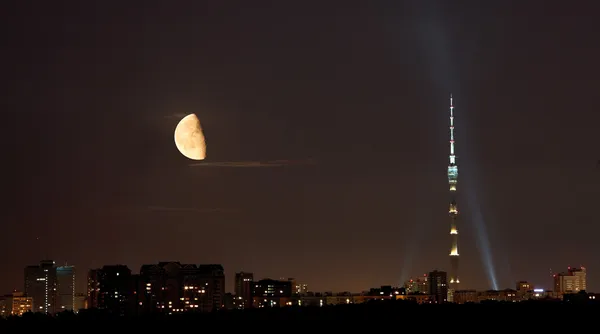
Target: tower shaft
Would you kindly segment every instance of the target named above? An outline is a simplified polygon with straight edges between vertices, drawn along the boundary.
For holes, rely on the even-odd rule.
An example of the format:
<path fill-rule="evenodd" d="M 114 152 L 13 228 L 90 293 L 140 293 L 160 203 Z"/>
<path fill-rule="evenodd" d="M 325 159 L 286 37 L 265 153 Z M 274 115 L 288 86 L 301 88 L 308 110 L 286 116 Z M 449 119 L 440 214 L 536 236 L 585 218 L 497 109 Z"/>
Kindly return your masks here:
<path fill-rule="evenodd" d="M 458 272 L 459 262 L 458 233 L 457 223 L 458 213 L 458 207 L 456 203 L 456 198 L 458 175 L 458 167 L 456 161 L 454 131 L 454 108 L 452 95 L 450 95 L 450 120 L 449 124 L 450 140 L 450 150 L 448 170 L 448 177 L 450 196 L 449 215 L 451 219 L 450 226 L 451 243 L 450 254 L 450 261 L 449 290 L 448 301 L 453 302 L 453 293 L 458 288 L 459 280 Z"/>

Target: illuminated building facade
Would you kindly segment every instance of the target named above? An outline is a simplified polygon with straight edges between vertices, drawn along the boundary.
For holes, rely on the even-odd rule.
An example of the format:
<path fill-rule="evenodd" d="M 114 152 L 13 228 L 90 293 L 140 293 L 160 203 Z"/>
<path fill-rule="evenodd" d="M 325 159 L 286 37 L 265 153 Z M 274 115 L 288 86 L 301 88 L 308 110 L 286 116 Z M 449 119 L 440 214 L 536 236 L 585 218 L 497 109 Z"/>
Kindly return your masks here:
<path fill-rule="evenodd" d="M 218 264 L 197 265 L 193 264 L 183 264 L 179 262 L 160 262 L 156 264 L 143 265 L 140 270 L 138 289 L 138 304 L 144 313 L 158 312 L 167 314 L 194 311 L 204 311 L 208 312 L 224 308 L 225 298 L 225 279 L 223 266 Z"/>
<path fill-rule="evenodd" d="M 458 209 L 456 201 L 456 196 L 458 176 L 458 167 L 456 162 L 454 128 L 454 108 L 452 95 L 450 95 L 450 120 L 449 124 L 450 136 L 450 150 L 448 170 L 447 172 L 449 185 L 450 197 L 449 214 L 451 219 L 450 230 L 451 239 L 450 260 L 451 265 L 449 279 L 448 295 L 447 299 L 449 302 L 453 302 L 453 293 L 458 289 L 458 285 L 460 282 L 458 274 L 459 260 L 458 235 L 457 221 L 458 213 Z"/>
<path fill-rule="evenodd" d="M 303 295 L 308 293 L 308 284 L 304 283 L 296 283 L 295 286 L 295 294 L 299 295 Z"/>
<path fill-rule="evenodd" d="M 21 292 L 14 292 L 12 296 L 12 315 L 16 315 L 20 316 L 27 312 L 33 312 L 33 297 L 27 297 Z"/>
<path fill-rule="evenodd" d="M 423 277 L 418 278 L 414 279 L 410 279 L 404 283 L 404 288 L 406 289 L 406 293 L 409 294 L 428 294 L 429 292 L 429 284 L 427 274 L 424 274 Z"/>
<path fill-rule="evenodd" d="M 292 282 L 288 280 L 283 280 L 263 279 L 254 283 L 253 290 L 253 306 L 258 308 L 265 307 L 277 307 L 289 305 L 294 290 Z"/>
<path fill-rule="evenodd" d="M 24 292 L 26 297 L 33 297 L 33 308 L 34 312 L 54 314 L 56 310 L 55 308 L 56 304 L 57 276 L 56 271 L 55 262 L 51 260 L 43 260 L 36 266 L 27 266 L 24 273 L 25 281 Z"/>
<path fill-rule="evenodd" d="M 307 293 L 308 291 L 308 285 L 304 283 L 300 283 L 294 278 L 288 278 L 287 280 L 291 282 L 292 284 L 292 294 L 295 295 L 302 295 Z"/>
<path fill-rule="evenodd" d="M 524 300 L 532 297 L 532 293 L 534 289 L 532 285 L 529 282 L 525 281 L 518 281 L 516 284 L 516 290 L 519 297 Z"/>
<path fill-rule="evenodd" d="M 485 291 L 465 290 L 456 290 L 454 293 L 454 303 L 460 304 L 471 303 L 478 303 L 488 301 L 516 302 L 524 300 L 519 294 L 518 291 L 510 289 L 503 290 L 489 290 Z"/>
<path fill-rule="evenodd" d="M 303 283 L 298 283 L 296 279 L 294 278 L 280 278 L 280 281 L 287 281 L 291 282 L 292 286 L 292 295 L 299 295 L 306 294 L 308 291 L 308 285 Z"/>
<path fill-rule="evenodd" d="M 586 269 L 585 267 L 577 268 L 572 267 L 568 267 L 568 271 L 565 273 L 561 273 L 554 275 L 554 291 L 560 294 L 571 293 L 576 293 L 582 291 L 586 291 L 587 286 Z"/>

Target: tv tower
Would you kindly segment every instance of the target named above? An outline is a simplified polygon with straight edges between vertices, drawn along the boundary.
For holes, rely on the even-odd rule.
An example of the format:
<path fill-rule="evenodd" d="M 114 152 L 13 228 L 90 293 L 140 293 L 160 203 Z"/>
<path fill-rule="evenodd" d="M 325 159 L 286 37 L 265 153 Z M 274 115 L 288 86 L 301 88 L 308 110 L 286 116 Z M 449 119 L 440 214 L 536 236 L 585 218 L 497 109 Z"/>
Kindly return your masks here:
<path fill-rule="evenodd" d="M 458 274 L 459 261 L 458 240 L 458 231 L 456 222 L 458 215 L 458 211 L 455 196 L 457 190 L 458 172 L 458 167 L 456 163 L 454 132 L 454 117 L 453 112 L 454 110 L 452 94 L 450 94 L 450 120 L 449 124 L 450 136 L 450 150 L 448 170 L 448 177 L 450 196 L 449 215 L 451 219 L 450 230 L 451 239 L 450 260 L 451 267 L 450 271 L 448 295 L 448 301 L 453 302 L 454 291 L 456 291 L 460 282 Z"/>

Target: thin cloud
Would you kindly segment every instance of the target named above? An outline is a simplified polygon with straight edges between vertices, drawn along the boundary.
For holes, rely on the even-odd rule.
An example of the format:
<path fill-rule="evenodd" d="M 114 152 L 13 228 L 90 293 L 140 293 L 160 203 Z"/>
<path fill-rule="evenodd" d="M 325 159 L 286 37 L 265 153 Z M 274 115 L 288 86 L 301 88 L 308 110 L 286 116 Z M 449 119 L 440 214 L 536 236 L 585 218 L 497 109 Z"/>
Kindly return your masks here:
<path fill-rule="evenodd" d="M 259 161 L 240 161 L 218 162 L 207 162 L 195 163 L 188 165 L 191 167 L 223 167 L 246 168 L 250 168 L 279 167 L 299 165 L 314 165 L 317 163 L 312 159 L 306 159 L 304 160 L 281 160 Z"/>
<path fill-rule="evenodd" d="M 147 206 L 147 210 L 155 212 L 183 212 L 206 213 L 227 213 L 237 211 L 232 209 L 218 208 L 203 208 L 181 207 L 175 207 L 153 206 Z"/>
<path fill-rule="evenodd" d="M 169 119 L 181 119 L 186 116 L 188 115 L 184 113 L 173 113 L 175 114 L 165 115 L 164 118 Z"/>

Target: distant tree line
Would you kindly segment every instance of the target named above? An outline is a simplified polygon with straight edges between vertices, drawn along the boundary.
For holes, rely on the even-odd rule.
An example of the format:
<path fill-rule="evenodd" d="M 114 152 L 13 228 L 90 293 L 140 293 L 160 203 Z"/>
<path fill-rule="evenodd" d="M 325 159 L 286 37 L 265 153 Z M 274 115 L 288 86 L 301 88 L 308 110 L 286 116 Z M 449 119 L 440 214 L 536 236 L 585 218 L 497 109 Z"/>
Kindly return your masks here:
<path fill-rule="evenodd" d="M 413 302 L 397 300 L 368 302 L 361 304 L 354 304 L 318 307 L 290 307 L 219 311 L 207 313 L 186 313 L 170 315 L 159 314 L 134 316 L 118 316 L 103 310 L 96 309 L 82 310 L 77 314 L 67 311 L 52 316 L 39 313 L 26 313 L 21 317 L 13 316 L 0 320 L 0 327 L 36 324 L 41 325 L 75 326 L 93 331 L 97 326 L 133 324 L 139 326 L 160 324 L 204 326 L 208 324 L 237 326 L 241 324 L 250 324 L 274 326 L 279 323 L 304 325 L 313 323 L 336 324 L 343 327 L 351 323 L 362 324 L 377 324 L 386 323 L 391 326 L 398 320 L 420 323 L 426 326 L 436 326 L 446 321 L 452 322 L 461 321 L 498 321 L 499 317 L 505 314 L 508 320 L 524 317 L 530 321 L 548 322 L 562 319 L 572 312 L 578 312 L 572 314 L 593 314 L 600 310 L 600 302 L 582 298 L 573 298 L 567 301 L 551 300 L 533 300 L 515 303 L 488 301 L 477 304 L 417 304 Z M 583 306 L 586 310 L 580 313 Z M 553 318 L 555 314 L 561 318 Z"/>

